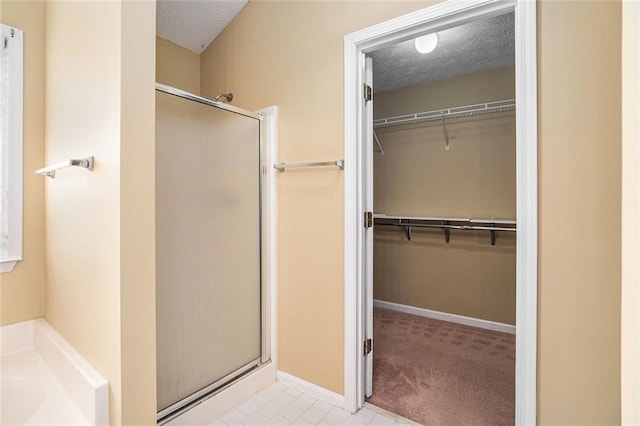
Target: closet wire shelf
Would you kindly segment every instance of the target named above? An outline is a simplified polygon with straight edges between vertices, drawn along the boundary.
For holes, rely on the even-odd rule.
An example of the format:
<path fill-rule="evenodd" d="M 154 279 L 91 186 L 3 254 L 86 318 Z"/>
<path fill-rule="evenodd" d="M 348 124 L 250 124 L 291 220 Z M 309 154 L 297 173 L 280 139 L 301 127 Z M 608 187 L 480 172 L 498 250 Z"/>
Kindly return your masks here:
<path fill-rule="evenodd" d="M 516 220 L 492 219 L 457 218 L 445 217 L 420 217 L 398 216 L 389 216 L 382 214 L 376 214 L 373 216 L 375 225 L 403 227 L 405 231 L 407 238 L 410 242 L 412 235 L 412 228 L 432 228 L 443 229 L 446 242 L 449 243 L 451 230 L 474 231 L 490 231 L 491 245 L 495 246 L 497 232 L 516 232 Z"/>
<path fill-rule="evenodd" d="M 377 119 L 373 121 L 373 128 L 383 128 L 398 125 L 412 124 L 435 121 L 441 121 L 449 119 L 473 117 L 488 114 L 505 112 L 515 110 L 516 106 L 515 99 L 504 100 L 477 104 L 461 106 L 408 114 Z"/>

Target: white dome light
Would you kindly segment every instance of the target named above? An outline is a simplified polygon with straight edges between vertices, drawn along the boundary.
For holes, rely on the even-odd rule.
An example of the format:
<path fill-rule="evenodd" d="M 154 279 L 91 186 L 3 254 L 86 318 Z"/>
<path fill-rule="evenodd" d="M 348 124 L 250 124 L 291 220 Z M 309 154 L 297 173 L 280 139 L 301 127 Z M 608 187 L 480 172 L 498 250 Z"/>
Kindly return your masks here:
<path fill-rule="evenodd" d="M 424 36 L 419 37 L 415 39 L 415 47 L 419 53 L 426 54 L 432 52 L 436 47 L 438 42 L 438 38 L 435 32 Z"/>

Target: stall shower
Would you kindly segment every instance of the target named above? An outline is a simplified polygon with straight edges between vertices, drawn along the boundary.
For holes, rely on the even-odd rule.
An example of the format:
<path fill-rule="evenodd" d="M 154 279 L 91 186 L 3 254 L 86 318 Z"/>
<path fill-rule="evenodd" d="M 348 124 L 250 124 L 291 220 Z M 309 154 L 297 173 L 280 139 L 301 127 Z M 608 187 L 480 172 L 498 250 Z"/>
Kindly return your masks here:
<path fill-rule="evenodd" d="M 224 103 L 190 94 L 158 83 L 156 90 L 156 147 L 157 379 L 158 420 L 162 423 L 267 361 L 268 354 L 263 343 L 264 310 L 262 294 L 262 241 L 261 116 Z"/>

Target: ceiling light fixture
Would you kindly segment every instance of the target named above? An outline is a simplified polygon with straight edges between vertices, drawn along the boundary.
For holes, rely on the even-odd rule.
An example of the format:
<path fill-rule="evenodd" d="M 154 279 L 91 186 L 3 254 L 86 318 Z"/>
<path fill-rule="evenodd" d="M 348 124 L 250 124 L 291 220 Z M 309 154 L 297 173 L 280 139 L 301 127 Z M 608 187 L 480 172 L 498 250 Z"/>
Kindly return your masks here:
<path fill-rule="evenodd" d="M 425 54 L 432 52 L 436 47 L 438 42 L 438 38 L 436 33 L 432 33 L 416 38 L 415 41 L 415 47 L 418 52 Z"/>

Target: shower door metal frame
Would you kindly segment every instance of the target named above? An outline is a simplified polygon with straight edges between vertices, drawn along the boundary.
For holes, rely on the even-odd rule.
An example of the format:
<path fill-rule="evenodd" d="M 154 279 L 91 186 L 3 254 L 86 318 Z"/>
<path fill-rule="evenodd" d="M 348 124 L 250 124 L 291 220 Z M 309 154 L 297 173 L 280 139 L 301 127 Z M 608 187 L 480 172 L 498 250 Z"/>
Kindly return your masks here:
<path fill-rule="evenodd" d="M 264 254 L 267 242 L 266 233 L 268 227 L 266 221 L 267 201 L 264 195 L 266 191 L 264 175 L 264 129 L 263 114 L 245 110 L 241 108 L 195 94 L 160 83 L 156 83 L 155 87 L 156 91 L 199 103 L 258 120 L 259 156 L 259 231 L 260 297 L 260 357 L 242 366 L 203 388 L 165 408 L 157 413 L 158 424 L 163 424 L 175 418 L 199 403 L 213 396 L 242 378 L 247 374 L 272 361 L 270 320 L 272 307 L 270 303 L 268 284 L 265 279 L 268 275 L 269 265 L 265 264 L 266 258 Z"/>

